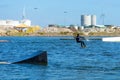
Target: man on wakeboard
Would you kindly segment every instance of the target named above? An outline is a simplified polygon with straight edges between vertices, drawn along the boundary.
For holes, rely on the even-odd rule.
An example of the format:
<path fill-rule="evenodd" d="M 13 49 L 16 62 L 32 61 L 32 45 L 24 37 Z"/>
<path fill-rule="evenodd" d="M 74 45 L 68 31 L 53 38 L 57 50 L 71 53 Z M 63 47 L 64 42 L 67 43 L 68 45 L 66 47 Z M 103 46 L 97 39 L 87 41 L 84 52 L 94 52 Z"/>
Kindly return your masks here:
<path fill-rule="evenodd" d="M 87 47 L 86 46 L 83 40 L 85 39 L 85 38 L 81 36 L 80 37 L 78 33 L 76 37 L 76 42 L 79 43 L 81 43 L 81 47 L 83 48 Z"/>

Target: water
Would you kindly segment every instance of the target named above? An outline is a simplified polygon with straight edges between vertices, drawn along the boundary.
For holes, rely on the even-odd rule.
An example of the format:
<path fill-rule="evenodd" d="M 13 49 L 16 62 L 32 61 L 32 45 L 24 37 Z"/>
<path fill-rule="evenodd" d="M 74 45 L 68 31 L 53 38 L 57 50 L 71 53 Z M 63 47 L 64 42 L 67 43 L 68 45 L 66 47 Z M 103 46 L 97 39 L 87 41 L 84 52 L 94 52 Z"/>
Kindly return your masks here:
<path fill-rule="evenodd" d="M 0 43 L 0 60 L 14 60 L 18 57 L 32 53 L 37 51 L 38 50 L 42 50 L 47 51 L 48 55 L 48 65 L 46 66 L 42 65 L 28 64 L 0 64 L 0 80 L 120 80 L 120 43 L 118 42 L 103 42 L 100 40 L 89 40 L 85 42 L 87 46 L 86 48 L 81 48 L 79 43 L 78 45 L 74 40 L 59 40 L 62 38 L 67 38 L 65 37 L 0 37 L 1 40 L 8 40 L 11 42 L 6 42 Z"/>

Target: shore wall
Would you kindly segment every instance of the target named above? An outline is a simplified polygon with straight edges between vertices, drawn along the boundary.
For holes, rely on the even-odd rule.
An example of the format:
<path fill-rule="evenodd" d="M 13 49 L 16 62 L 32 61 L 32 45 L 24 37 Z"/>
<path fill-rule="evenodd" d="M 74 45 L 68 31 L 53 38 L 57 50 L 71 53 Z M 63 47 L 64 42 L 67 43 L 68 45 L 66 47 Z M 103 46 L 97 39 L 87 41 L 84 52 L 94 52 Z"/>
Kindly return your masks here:
<path fill-rule="evenodd" d="M 22 32 L 18 32 L 16 29 L 12 28 L 4 28 L 0 27 L 0 36 L 75 36 L 78 32 L 80 35 L 87 36 L 119 36 L 120 34 L 120 29 L 118 28 L 86 28 L 82 30 L 74 30 L 66 28 L 49 27 L 45 28 L 44 28 L 38 31 L 32 33 Z"/>

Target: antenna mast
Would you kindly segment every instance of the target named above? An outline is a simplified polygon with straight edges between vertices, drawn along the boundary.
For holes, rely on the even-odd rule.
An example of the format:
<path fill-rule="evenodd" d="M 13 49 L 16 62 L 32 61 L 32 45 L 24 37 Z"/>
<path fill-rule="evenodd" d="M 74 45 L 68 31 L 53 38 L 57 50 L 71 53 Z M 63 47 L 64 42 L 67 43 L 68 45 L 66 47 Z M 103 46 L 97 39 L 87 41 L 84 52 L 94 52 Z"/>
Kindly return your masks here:
<path fill-rule="evenodd" d="M 24 20 L 26 17 L 26 11 L 25 7 L 23 8 L 22 19 Z"/>
<path fill-rule="evenodd" d="M 101 14 L 102 21 L 102 25 L 104 25 L 104 20 L 105 22 L 104 17 L 105 19 L 105 14 Z"/>

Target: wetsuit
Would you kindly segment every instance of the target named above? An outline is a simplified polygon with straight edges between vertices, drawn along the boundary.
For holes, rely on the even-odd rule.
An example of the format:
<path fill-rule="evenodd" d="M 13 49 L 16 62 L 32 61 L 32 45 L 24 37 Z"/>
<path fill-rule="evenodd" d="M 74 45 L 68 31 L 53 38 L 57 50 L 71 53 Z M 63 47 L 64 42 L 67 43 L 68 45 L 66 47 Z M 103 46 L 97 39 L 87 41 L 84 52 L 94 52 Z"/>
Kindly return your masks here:
<path fill-rule="evenodd" d="M 83 48 L 87 46 L 85 44 L 84 41 L 82 40 L 86 38 L 79 36 L 76 37 L 76 42 L 79 43 L 81 43 L 81 47 Z"/>

